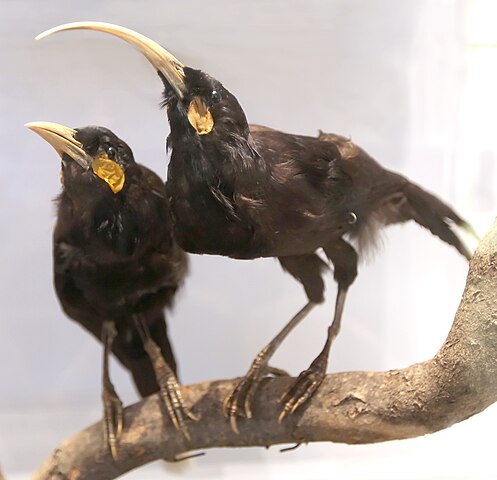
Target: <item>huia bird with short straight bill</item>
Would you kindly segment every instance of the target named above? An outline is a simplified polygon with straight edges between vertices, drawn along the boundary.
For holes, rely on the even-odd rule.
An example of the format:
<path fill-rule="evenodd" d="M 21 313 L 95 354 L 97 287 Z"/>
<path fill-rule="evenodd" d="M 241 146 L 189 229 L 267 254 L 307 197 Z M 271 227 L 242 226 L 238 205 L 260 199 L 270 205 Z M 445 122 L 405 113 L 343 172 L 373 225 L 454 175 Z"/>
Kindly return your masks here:
<path fill-rule="evenodd" d="M 109 355 L 111 351 L 130 372 L 141 395 L 146 396 L 159 391 L 174 426 L 188 436 L 185 417 L 195 418 L 184 405 L 176 376 L 176 363 L 167 332 L 164 309 L 172 307 L 176 293 L 187 273 L 187 256 L 174 240 L 169 207 L 164 184 L 156 174 L 136 162 L 128 145 L 106 128 L 94 126 L 74 129 L 50 122 L 35 122 L 26 125 L 53 146 L 60 156 L 62 191 L 57 200 L 57 220 L 53 237 L 53 263 L 55 288 L 62 307 L 67 315 L 80 324 L 104 344 L 103 373 L 103 396 L 106 441 L 113 457 L 117 459 L 119 438 L 123 427 L 122 404 L 114 389 L 109 376 Z"/>
<path fill-rule="evenodd" d="M 452 228 L 469 226 L 446 204 L 399 174 L 384 169 L 363 150 L 344 137 L 330 134 L 318 138 L 284 133 L 267 127 L 248 125 L 244 112 L 237 100 L 221 83 L 204 72 L 186 66 L 160 45 L 142 35 L 120 26 L 96 22 L 78 22 L 54 28 L 44 33 L 40 37 L 63 30 L 86 29 L 101 31 L 118 37 L 133 45 L 150 61 L 162 80 L 164 88 L 164 102 L 171 130 L 168 140 L 171 157 L 168 169 L 167 187 L 177 241 L 186 251 L 202 254 L 215 254 L 240 259 L 276 257 L 285 271 L 302 284 L 308 299 L 307 303 L 256 357 L 248 372 L 225 401 L 224 412 L 229 417 L 233 430 L 238 431 L 237 418 L 241 416 L 251 417 L 253 399 L 261 380 L 269 373 L 282 373 L 268 365 L 268 361 L 285 337 L 324 297 L 323 275 L 329 267 L 316 252 L 321 248 L 334 268 L 334 277 L 338 285 L 335 310 L 322 350 L 308 368 L 303 371 L 281 398 L 283 404 L 279 422 L 313 396 L 325 376 L 331 344 L 338 334 L 347 292 L 357 274 L 358 253 L 349 241 L 357 239 L 359 245 L 372 244 L 379 229 L 386 225 L 413 220 L 455 248 L 468 259 L 471 255 Z"/>

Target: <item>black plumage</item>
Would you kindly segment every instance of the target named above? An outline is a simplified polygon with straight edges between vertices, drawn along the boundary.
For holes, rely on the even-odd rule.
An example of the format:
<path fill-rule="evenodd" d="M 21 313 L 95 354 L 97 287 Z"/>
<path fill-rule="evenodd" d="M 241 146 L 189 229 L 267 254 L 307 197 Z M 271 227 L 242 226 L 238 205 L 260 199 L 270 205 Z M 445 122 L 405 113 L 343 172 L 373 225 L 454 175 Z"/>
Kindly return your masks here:
<path fill-rule="evenodd" d="M 347 291 L 357 275 L 358 254 L 353 241 L 363 248 L 375 243 L 380 228 L 390 224 L 413 220 L 454 247 L 469 260 L 470 254 L 451 226 L 469 227 L 448 205 L 399 174 L 386 170 L 354 143 L 340 135 L 322 134 L 318 138 L 289 134 L 265 127 L 249 126 L 237 101 L 219 82 L 202 72 L 184 67 L 185 94 L 183 100 L 174 95 L 164 77 L 166 106 L 171 130 L 168 140 L 171 156 L 168 171 L 167 186 L 177 241 L 189 252 L 216 254 L 242 259 L 277 257 L 283 269 L 301 283 L 309 302 L 255 359 L 248 373 L 228 398 L 224 408 L 237 431 L 236 418 L 241 412 L 251 418 L 251 402 L 261 378 L 270 371 L 268 360 L 292 328 L 301 321 L 314 306 L 324 301 L 324 284 L 322 276 L 328 266 L 315 252 L 321 248 L 333 266 L 338 289 L 334 316 L 323 349 L 282 398 L 284 404 L 280 420 L 310 398 L 324 378 L 331 344 L 339 331 Z M 214 124 L 211 132 L 200 135 L 188 117 L 188 106 L 199 96 L 212 116 Z"/>
<path fill-rule="evenodd" d="M 176 382 L 176 362 L 168 336 L 164 310 L 172 307 L 178 289 L 183 282 L 187 272 L 187 256 L 174 240 L 170 213 L 164 183 L 154 172 L 135 162 L 129 146 L 106 128 L 91 126 L 73 130 L 54 124 L 44 122 L 27 125 L 54 146 L 61 156 L 61 180 L 63 188 L 57 200 L 57 220 L 53 237 L 53 265 L 55 289 L 64 312 L 105 344 L 103 393 L 108 441 L 113 455 L 117 453 L 117 443 L 122 424 L 121 403 L 114 390 L 108 374 L 108 358 L 109 348 L 130 372 L 141 395 L 147 396 L 162 389 L 168 390 L 161 376 L 165 374 Z M 175 395 L 176 391 L 169 389 L 169 393 Z"/>
<path fill-rule="evenodd" d="M 168 144 L 171 154 L 166 184 L 171 208 L 176 239 L 185 250 L 193 253 L 222 255 L 240 259 L 276 257 L 283 268 L 302 284 L 309 301 L 276 337 L 257 356 L 248 372 L 225 402 L 224 409 L 235 431 L 240 413 L 250 417 L 252 400 L 262 377 L 276 370 L 269 368 L 268 360 L 292 328 L 300 322 L 315 305 L 323 301 L 324 287 L 322 276 L 328 266 L 315 252 L 321 248 L 334 267 L 334 277 L 338 285 L 334 318 L 329 328 L 324 347 L 308 369 L 304 370 L 282 398 L 284 403 L 280 421 L 310 398 L 324 378 L 331 344 L 338 333 L 347 291 L 357 275 L 358 254 L 351 241 L 363 246 L 374 242 L 379 228 L 389 224 L 414 220 L 454 247 L 468 259 L 471 255 L 451 227 L 469 227 L 449 206 L 402 176 L 384 169 L 363 150 L 346 138 L 331 134 L 320 134 L 319 138 L 284 133 L 267 127 L 248 125 L 244 112 L 237 100 L 220 82 L 203 72 L 187 67 L 157 43 L 123 27 L 95 22 L 84 22 L 60 26 L 45 33 L 82 28 L 102 31 L 119 37 L 138 48 L 157 70 L 164 84 L 164 101 L 170 125 Z"/>

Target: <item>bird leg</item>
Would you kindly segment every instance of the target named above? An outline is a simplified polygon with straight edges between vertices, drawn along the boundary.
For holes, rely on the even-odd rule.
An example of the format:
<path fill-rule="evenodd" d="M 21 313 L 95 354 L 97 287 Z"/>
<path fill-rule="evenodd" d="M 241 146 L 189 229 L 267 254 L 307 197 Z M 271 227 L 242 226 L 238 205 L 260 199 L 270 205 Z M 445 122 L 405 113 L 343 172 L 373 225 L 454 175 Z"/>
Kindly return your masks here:
<path fill-rule="evenodd" d="M 339 333 L 344 305 L 347 291 L 339 289 L 336 300 L 335 311 L 333 321 L 329 327 L 326 342 L 324 348 L 307 369 L 302 372 L 288 390 L 286 390 L 279 400 L 284 405 L 277 422 L 281 423 L 287 414 L 292 414 L 298 407 L 311 398 L 322 382 L 326 374 L 330 349 L 333 341 Z"/>
<path fill-rule="evenodd" d="M 134 320 L 142 340 L 143 346 L 151 361 L 159 388 L 159 393 L 168 415 L 172 422 L 176 430 L 181 431 L 186 438 L 190 441 L 190 435 L 185 422 L 185 416 L 191 420 L 198 421 L 199 417 L 195 416 L 186 406 L 181 393 L 181 388 L 173 370 L 167 363 L 164 358 L 159 347 L 151 336 L 147 325 L 142 319 L 140 315 L 135 315 Z"/>
<path fill-rule="evenodd" d="M 327 338 L 323 349 L 311 364 L 309 368 L 303 371 L 280 399 L 280 403 L 285 403 L 278 419 L 280 424 L 286 416 L 293 413 L 315 393 L 325 377 L 331 345 L 339 332 L 347 291 L 357 275 L 357 254 L 353 247 L 343 239 L 339 239 L 332 244 L 323 248 L 326 254 L 334 266 L 334 277 L 338 284 L 338 289 L 333 320 L 328 329 Z"/>
<path fill-rule="evenodd" d="M 286 337 L 308 314 L 317 304 L 313 302 L 309 301 L 287 324 L 277 335 L 272 341 L 261 350 L 254 360 L 248 372 L 225 399 L 223 407 L 224 414 L 229 418 L 232 430 L 239 434 L 237 419 L 243 410 L 247 418 L 252 418 L 252 402 L 257 389 L 263 378 L 270 374 L 283 375 L 284 371 L 269 366 L 268 362 L 279 346 Z"/>
<path fill-rule="evenodd" d="M 117 334 L 117 332 L 113 321 L 104 321 L 102 328 L 102 341 L 104 345 L 102 397 L 104 408 L 104 435 L 109 449 L 114 460 L 117 460 L 118 453 L 117 448 L 123 427 L 123 406 L 121 401 L 118 396 L 110 379 L 109 370 L 109 357 L 111 350 L 113 341 Z"/>

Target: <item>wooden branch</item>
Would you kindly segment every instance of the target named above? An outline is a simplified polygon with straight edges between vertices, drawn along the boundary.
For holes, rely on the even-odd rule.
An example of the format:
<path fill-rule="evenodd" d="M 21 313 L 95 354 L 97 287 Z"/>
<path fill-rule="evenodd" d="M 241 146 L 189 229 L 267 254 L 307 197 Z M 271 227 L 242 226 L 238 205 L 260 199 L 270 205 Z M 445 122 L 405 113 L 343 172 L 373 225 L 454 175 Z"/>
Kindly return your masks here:
<path fill-rule="evenodd" d="M 120 457 L 115 463 L 104 445 L 101 421 L 77 434 L 62 444 L 34 476 L 34 480 L 56 479 L 83 480 L 108 480 L 156 459 L 173 460 L 185 451 L 217 447 L 267 446 L 281 443 L 327 441 L 357 444 L 415 437 L 446 428 L 483 410 L 497 400 L 497 290 L 495 283 L 497 264 L 497 222 L 480 244 L 471 263 L 465 290 L 448 338 L 433 359 L 404 369 L 385 372 L 351 372 L 328 375 L 318 392 L 302 411 L 291 416 L 281 426 L 276 420 L 281 409 L 277 399 L 293 379 L 285 377 L 266 379 L 261 387 L 255 406 L 253 420 L 239 420 L 240 435 L 233 433 L 221 412 L 222 402 L 234 384 L 234 380 L 201 383 L 183 388 L 185 399 L 202 418 L 198 423 L 188 422 L 192 440 L 188 443 L 163 416 L 157 394 L 125 409 L 125 426 L 120 447 Z"/>

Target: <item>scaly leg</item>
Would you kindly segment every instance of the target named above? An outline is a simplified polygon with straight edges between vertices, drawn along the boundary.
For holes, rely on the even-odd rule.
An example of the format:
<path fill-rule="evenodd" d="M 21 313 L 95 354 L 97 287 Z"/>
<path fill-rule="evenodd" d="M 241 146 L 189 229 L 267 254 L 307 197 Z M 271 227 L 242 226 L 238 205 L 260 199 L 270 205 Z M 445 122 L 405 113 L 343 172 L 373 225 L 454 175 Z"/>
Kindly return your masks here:
<path fill-rule="evenodd" d="M 280 424 L 288 413 L 292 414 L 295 410 L 312 396 L 321 384 L 326 374 L 330 349 L 333 341 L 339 333 L 341 321 L 346 295 L 346 290 L 339 290 L 336 300 L 335 312 L 333 320 L 329 327 L 326 342 L 324 348 L 312 363 L 308 369 L 301 372 L 297 379 L 291 386 L 282 396 L 279 401 L 281 403 L 285 402 L 284 407 L 279 416 L 278 421 Z"/>
<path fill-rule="evenodd" d="M 104 345 L 102 397 L 104 408 L 104 433 L 107 444 L 114 460 L 117 460 L 118 452 L 117 448 L 123 427 L 123 406 L 121 401 L 118 396 L 110 379 L 109 370 L 109 357 L 111 350 L 113 341 L 117 334 L 117 332 L 113 321 L 104 321 L 102 328 L 102 341 Z"/>
<path fill-rule="evenodd" d="M 333 320 L 329 327 L 326 341 L 323 349 L 307 370 L 304 370 L 280 399 L 280 403 L 285 403 L 278 420 L 281 423 L 287 414 L 292 414 L 316 392 L 325 377 L 331 345 L 339 332 L 347 291 L 357 275 L 357 254 L 351 245 L 341 239 L 324 249 L 326 254 L 335 266 L 334 277 L 338 284 L 338 289 Z"/>
<path fill-rule="evenodd" d="M 181 393 L 181 389 L 178 381 L 173 371 L 163 357 L 160 348 L 151 337 L 149 330 L 145 322 L 140 315 L 135 315 L 134 320 L 143 342 L 143 346 L 151 361 L 160 390 L 160 395 L 168 415 L 177 431 L 181 431 L 186 438 L 190 440 L 190 435 L 185 422 L 186 417 L 197 422 L 199 418 L 192 413 L 186 406 Z"/>
<path fill-rule="evenodd" d="M 258 387 L 264 377 L 270 374 L 279 375 L 287 373 L 269 366 L 268 361 L 285 338 L 308 314 L 317 304 L 323 301 L 324 284 L 321 274 L 329 266 L 315 254 L 285 257 L 277 257 L 280 263 L 285 271 L 289 273 L 303 285 L 309 301 L 288 323 L 268 345 L 262 349 L 253 362 L 248 372 L 226 399 L 223 406 L 224 414 L 229 418 L 232 430 L 238 434 L 237 418 L 244 415 L 248 418 L 252 418 L 252 403 Z"/>
<path fill-rule="evenodd" d="M 269 366 L 268 361 L 275 352 L 282 342 L 296 325 L 302 321 L 307 315 L 317 304 L 312 302 L 308 302 L 288 323 L 269 344 L 264 347 L 255 358 L 248 372 L 224 401 L 223 410 L 225 415 L 229 417 L 231 427 L 234 432 L 239 433 L 237 423 L 237 419 L 242 408 L 247 418 L 252 418 L 252 402 L 258 387 L 263 378 L 271 373 L 283 373 L 282 371 Z"/>

